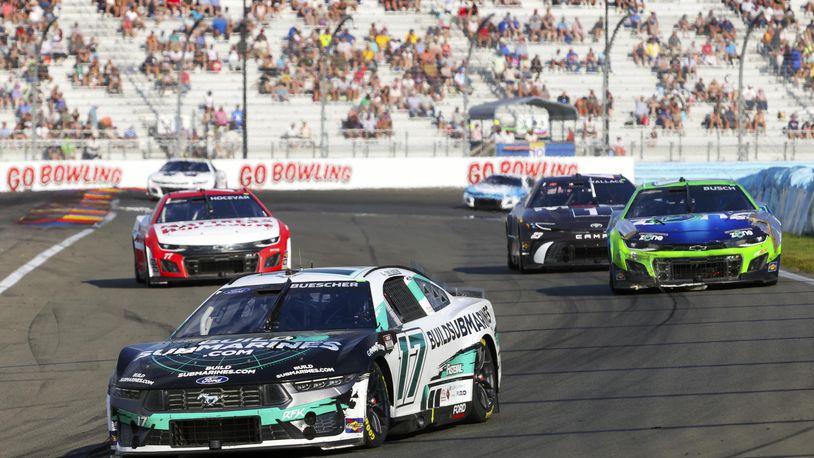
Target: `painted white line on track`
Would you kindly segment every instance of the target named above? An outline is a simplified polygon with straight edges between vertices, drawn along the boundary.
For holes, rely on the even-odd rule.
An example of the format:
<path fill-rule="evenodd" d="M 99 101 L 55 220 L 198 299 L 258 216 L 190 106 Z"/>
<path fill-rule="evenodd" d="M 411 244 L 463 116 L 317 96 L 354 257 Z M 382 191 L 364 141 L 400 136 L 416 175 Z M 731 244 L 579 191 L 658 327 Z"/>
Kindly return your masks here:
<path fill-rule="evenodd" d="M 811 285 L 814 285 L 814 278 L 809 277 L 790 272 L 783 270 L 781 270 L 779 274 L 782 277 L 801 282 Z"/>
<path fill-rule="evenodd" d="M 113 220 L 116 216 L 116 212 L 109 212 L 101 222 L 97 223 L 94 227 L 85 229 L 67 238 L 60 243 L 56 244 L 44 251 L 0 281 L 0 295 L 19 281 L 26 275 L 41 265 L 47 260 L 104 225 Z"/>

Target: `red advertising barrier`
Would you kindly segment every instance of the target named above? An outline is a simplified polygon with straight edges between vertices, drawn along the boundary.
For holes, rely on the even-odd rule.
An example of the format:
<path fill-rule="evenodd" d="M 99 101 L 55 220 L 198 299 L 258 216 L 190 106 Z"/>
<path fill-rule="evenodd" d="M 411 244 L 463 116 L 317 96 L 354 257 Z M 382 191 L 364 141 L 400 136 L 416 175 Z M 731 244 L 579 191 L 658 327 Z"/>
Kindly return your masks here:
<path fill-rule="evenodd" d="M 81 188 L 95 186 L 117 186 L 121 181 L 123 172 L 121 167 L 107 166 L 103 164 L 85 163 L 78 164 L 72 163 L 62 163 L 42 162 L 21 166 L 12 166 L 8 168 L 5 179 L 8 190 L 13 191 L 30 190 L 34 188 L 52 188 L 56 189 L 77 187 Z"/>
<path fill-rule="evenodd" d="M 349 183 L 353 177 L 353 167 L 349 165 L 314 162 L 290 161 L 275 161 L 267 164 L 263 163 L 242 165 L 239 172 L 239 182 L 241 187 L 260 187 L 284 183 Z"/>
<path fill-rule="evenodd" d="M 475 184 L 493 174 L 505 174 L 522 175 L 535 177 L 546 176 L 562 176 L 576 174 L 579 170 L 579 165 L 575 162 L 568 162 L 547 160 L 525 159 L 512 158 L 512 159 L 474 161 L 469 164 L 467 178 L 469 184 Z"/>

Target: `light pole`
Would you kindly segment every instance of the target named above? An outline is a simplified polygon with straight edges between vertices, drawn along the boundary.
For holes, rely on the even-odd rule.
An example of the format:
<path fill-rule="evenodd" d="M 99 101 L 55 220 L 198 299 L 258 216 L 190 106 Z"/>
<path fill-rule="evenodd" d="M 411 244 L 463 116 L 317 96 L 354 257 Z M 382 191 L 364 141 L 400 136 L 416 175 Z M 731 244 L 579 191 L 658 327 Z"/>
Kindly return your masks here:
<path fill-rule="evenodd" d="M 31 103 L 32 124 L 31 145 L 32 160 L 36 152 L 36 147 L 37 133 L 36 129 L 37 121 L 37 104 L 39 92 L 39 76 L 41 52 L 43 42 L 47 37 L 48 32 L 51 27 L 58 19 L 57 17 L 53 17 L 46 25 L 42 33 L 40 40 L 38 40 L 35 49 L 33 80 L 32 80 Z"/>
<path fill-rule="evenodd" d="M 183 70 L 183 66 L 190 37 L 194 31 L 203 20 L 204 18 L 202 17 L 197 19 L 189 30 L 185 31 L 185 38 L 182 50 L 181 58 L 177 65 L 177 95 L 176 118 L 176 154 L 172 156 L 179 155 L 182 151 L 182 139 L 183 131 L 181 110 L 182 112 L 182 96 L 184 91 L 181 86 L 181 77 Z"/>
<path fill-rule="evenodd" d="M 464 65 L 464 81 L 463 104 L 463 112 L 462 114 L 464 123 L 463 128 L 462 149 L 464 157 L 468 157 L 470 153 L 470 140 L 469 128 L 470 126 L 468 108 L 469 102 L 468 95 L 470 87 L 469 73 L 470 61 L 473 52 L 475 41 L 473 36 L 470 36 L 467 56 Z M 476 30 L 475 35 L 491 20 L 495 13 L 492 13 L 482 20 Z"/>
<path fill-rule="evenodd" d="M 320 151 L 321 157 L 328 157 L 328 133 L 326 129 L 326 89 L 327 83 L 326 72 L 328 65 L 327 59 L 329 50 L 332 49 L 335 42 L 335 36 L 347 22 L 353 20 L 351 16 L 346 15 L 341 20 L 330 37 L 329 43 L 320 43 L 320 63 L 319 67 L 320 79 L 319 85 L 320 97 Z"/>
<path fill-rule="evenodd" d="M 739 73 L 737 106 L 738 112 L 738 160 L 743 161 L 748 160 L 748 151 L 746 151 L 743 142 L 745 114 L 744 111 L 743 88 L 743 79 L 744 65 L 748 41 L 754 29 L 759 23 L 760 19 L 764 17 L 765 11 L 758 14 L 749 24 L 744 39 L 739 58 Z"/>
<path fill-rule="evenodd" d="M 630 15 L 629 12 L 624 15 L 616 25 L 612 34 L 608 34 L 608 0 L 605 1 L 605 43 L 603 69 L 602 114 L 603 112 L 603 145 L 605 155 L 610 148 L 609 131 L 608 98 L 609 84 L 609 73 L 611 69 L 610 64 L 610 52 L 616 36 L 620 28 Z"/>
<path fill-rule="evenodd" d="M 247 65 L 248 43 L 247 37 L 248 33 L 248 12 L 246 0 L 243 0 L 243 17 L 241 23 L 240 38 L 242 47 L 241 52 L 243 62 L 241 66 L 242 76 L 242 102 L 243 107 L 242 126 L 242 153 L 243 159 L 247 159 L 248 153 L 247 102 Z"/>

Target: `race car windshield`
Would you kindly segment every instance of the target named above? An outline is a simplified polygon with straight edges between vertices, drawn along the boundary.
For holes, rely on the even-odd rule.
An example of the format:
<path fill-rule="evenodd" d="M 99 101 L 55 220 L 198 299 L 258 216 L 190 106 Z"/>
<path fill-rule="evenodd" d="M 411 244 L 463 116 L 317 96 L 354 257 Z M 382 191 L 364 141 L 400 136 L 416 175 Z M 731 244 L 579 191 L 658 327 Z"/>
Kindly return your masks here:
<path fill-rule="evenodd" d="M 160 215 L 159 222 L 164 223 L 184 221 L 192 221 L 210 219 L 239 218 L 266 217 L 267 213 L 251 195 L 210 195 L 168 200 L 163 207 Z"/>
<path fill-rule="evenodd" d="M 191 161 L 172 161 L 164 164 L 159 171 L 164 172 L 182 172 L 180 173 L 191 172 L 202 173 L 210 171 L 208 166 L 205 162 Z"/>
<path fill-rule="evenodd" d="M 375 318 L 368 282 L 348 282 L 328 282 L 292 283 L 289 288 L 263 289 L 268 287 L 232 288 L 219 291 L 193 313 L 173 334 L 172 338 L 182 338 L 272 332 L 285 332 L 352 329 L 375 329 Z"/>
<path fill-rule="evenodd" d="M 644 190 L 638 193 L 625 217 L 653 217 L 685 214 L 690 213 L 702 213 L 748 211 L 755 210 L 755 208 L 740 188 L 732 185 L 690 185 L 684 186 Z"/>
<path fill-rule="evenodd" d="M 506 186 L 521 187 L 521 179 L 517 177 L 513 177 L 496 175 L 491 175 L 484 180 L 484 183 L 489 184 Z"/>
<path fill-rule="evenodd" d="M 547 207 L 593 205 L 622 205 L 627 202 L 635 189 L 631 183 L 623 179 L 618 180 L 602 180 L 566 182 L 551 181 L 541 183 L 531 202 L 530 207 Z M 593 182 L 593 191 L 591 186 Z"/>

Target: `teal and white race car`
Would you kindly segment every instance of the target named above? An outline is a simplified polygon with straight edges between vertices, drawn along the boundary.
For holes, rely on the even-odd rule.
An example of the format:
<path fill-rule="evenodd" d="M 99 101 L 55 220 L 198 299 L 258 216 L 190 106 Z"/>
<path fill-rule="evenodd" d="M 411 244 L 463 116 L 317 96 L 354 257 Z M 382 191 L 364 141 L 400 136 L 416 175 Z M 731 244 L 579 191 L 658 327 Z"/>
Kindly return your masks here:
<path fill-rule="evenodd" d="M 419 273 L 402 267 L 337 267 L 250 275 L 236 279 L 214 293 L 164 341 L 127 346 L 121 351 L 108 386 L 108 426 L 114 454 L 219 452 L 292 447 L 334 448 L 381 445 L 390 432 L 404 432 L 460 421 L 485 422 L 497 408 L 500 377 L 500 356 L 494 311 L 488 299 L 446 290 Z"/>
<path fill-rule="evenodd" d="M 780 266 L 781 244 L 781 224 L 765 205 L 758 204 L 738 182 L 722 180 L 688 181 L 681 179 L 677 181 L 648 184 L 637 189 L 623 210 L 612 217 L 609 229 L 610 286 L 614 293 L 656 287 L 704 287 L 709 284 L 747 282 L 771 285 L 777 283 Z"/>

